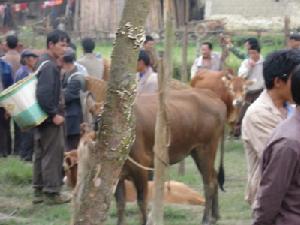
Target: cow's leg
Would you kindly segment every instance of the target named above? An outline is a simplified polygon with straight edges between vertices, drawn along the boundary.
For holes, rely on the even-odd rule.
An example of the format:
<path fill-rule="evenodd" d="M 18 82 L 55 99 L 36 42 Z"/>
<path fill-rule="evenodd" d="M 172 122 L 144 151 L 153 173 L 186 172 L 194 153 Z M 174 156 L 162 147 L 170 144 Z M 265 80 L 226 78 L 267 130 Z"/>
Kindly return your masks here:
<path fill-rule="evenodd" d="M 203 145 L 205 146 L 201 146 L 201 148 L 197 149 L 192 152 L 192 156 L 198 168 L 198 169 L 202 175 L 204 187 L 205 197 L 205 202 L 206 200 L 202 224 L 207 225 L 209 225 L 214 224 L 217 218 L 213 218 L 213 210 L 212 212 L 213 205 L 213 201 L 215 197 L 217 188 L 217 178 L 215 175 L 214 162 L 215 156 L 215 152 L 212 151 L 213 147 L 213 145 Z"/>
<path fill-rule="evenodd" d="M 134 177 L 133 181 L 137 192 L 137 202 L 141 213 L 141 217 L 142 225 L 146 225 L 147 219 L 147 203 L 148 185 L 148 172 L 146 171 L 138 171 L 138 175 Z"/>
<path fill-rule="evenodd" d="M 118 183 L 115 194 L 116 199 L 117 213 L 117 225 L 124 225 L 125 223 L 125 213 L 126 199 L 125 194 L 126 196 L 125 189 L 125 183 L 124 179 L 120 179 Z"/>

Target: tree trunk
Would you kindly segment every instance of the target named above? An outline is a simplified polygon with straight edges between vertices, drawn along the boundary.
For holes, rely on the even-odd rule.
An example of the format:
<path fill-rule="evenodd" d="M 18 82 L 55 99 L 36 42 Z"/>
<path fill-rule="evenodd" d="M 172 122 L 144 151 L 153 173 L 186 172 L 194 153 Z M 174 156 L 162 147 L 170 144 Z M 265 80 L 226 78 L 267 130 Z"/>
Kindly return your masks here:
<path fill-rule="evenodd" d="M 169 163 L 168 151 L 168 147 L 170 139 L 170 133 L 168 125 L 168 119 L 166 107 L 166 100 L 168 85 L 172 72 L 172 49 L 174 34 L 174 13 L 173 0 L 166 0 L 164 5 L 165 25 L 165 53 L 163 62 L 160 63 L 159 84 L 159 101 L 158 108 L 155 131 L 155 147 L 154 145 L 155 156 L 154 165 L 155 163 L 154 181 L 155 185 L 154 190 L 154 194 L 152 210 L 148 223 L 150 225 L 164 225 L 164 194 L 165 172 L 166 168 Z"/>
<path fill-rule="evenodd" d="M 143 43 L 145 21 L 149 10 L 149 0 L 127 0 L 123 13 L 122 19 L 120 23 L 120 28 L 117 34 L 116 44 L 113 50 L 112 59 L 111 75 L 109 81 L 106 102 L 95 144 L 81 142 L 79 149 L 80 158 L 79 159 L 78 183 L 75 191 L 73 201 L 74 210 L 72 220 L 72 225 L 104 225 L 106 220 L 112 198 L 121 170 L 128 155 L 131 146 L 134 140 L 134 122 L 133 118 L 132 107 L 135 96 L 136 85 L 135 80 L 137 57 L 139 48 L 139 44 Z"/>

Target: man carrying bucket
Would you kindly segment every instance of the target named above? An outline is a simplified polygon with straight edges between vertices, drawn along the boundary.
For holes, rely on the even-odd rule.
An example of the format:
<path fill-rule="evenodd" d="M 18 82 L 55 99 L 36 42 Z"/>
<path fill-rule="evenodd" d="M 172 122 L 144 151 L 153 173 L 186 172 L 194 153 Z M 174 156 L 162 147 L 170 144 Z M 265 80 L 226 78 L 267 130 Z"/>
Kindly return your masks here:
<path fill-rule="evenodd" d="M 44 112 L 47 113 L 48 117 L 38 128 L 36 140 L 37 140 L 35 152 L 33 175 L 33 181 L 34 195 L 33 204 L 44 202 L 49 205 L 56 204 L 60 204 L 70 202 L 71 198 L 68 196 L 61 194 L 63 164 L 64 148 L 64 136 L 63 123 L 64 125 L 63 109 L 61 99 L 61 91 L 60 70 L 57 64 L 57 60 L 63 55 L 70 41 L 69 37 L 64 31 L 56 30 L 47 35 L 47 53 L 41 56 L 39 64 L 40 69 L 37 75 L 38 79 L 36 94 L 38 103 Z"/>
<path fill-rule="evenodd" d="M 27 77 L 29 74 L 34 72 L 36 65 L 38 61 L 38 55 L 28 49 L 25 50 L 21 52 L 21 67 L 17 70 L 16 75 L 15 81 L 17 82 Z M 32 161 L 32 157 L 34 145 L 34 131 L 33 129 L 29 129 L 24 131 L 20 131 L 20 147 L 19 145 L 20 150 L 19 155 L 20 153 L 20 158 L 25 161 Z"/>

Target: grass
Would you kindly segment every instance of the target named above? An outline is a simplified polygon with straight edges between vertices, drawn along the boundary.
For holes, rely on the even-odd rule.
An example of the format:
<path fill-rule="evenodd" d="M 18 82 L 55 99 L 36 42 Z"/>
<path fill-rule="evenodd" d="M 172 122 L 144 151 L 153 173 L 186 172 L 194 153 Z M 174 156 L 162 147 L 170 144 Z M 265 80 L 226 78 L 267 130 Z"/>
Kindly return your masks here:
<path fill-rule="evenodd" d="M 13 156 L 5 159 L 0 159 L 0 225 L 65 225 L 69 224 L 71 209 L 71 205 L 51 206 L 47 206 L 43 204 L 36 206 L 31 204 L 32 191 L 31 184 L 31 164 L 23 162 Z M 246 169 L 244 153 L 240 141 L 227 141 L 226 146 L 225 163 L 226 181 L 225 186 L 226 192 L 220 192 L 220 212 L 222 217 L 217 225 L 249 225 L 251 212 L 248 205 L 244 200 L 244 195 L 246 176 Z M 199 225 L 202 217 L 203 206 L 193 206 L 168 204 L 165 208 L 165 225 Z M 183 182 L 203 194 L 202 183 L 201 178 L 191 158 L 188 158 L 186 162 L 186 176 L 177 176 L 178 165 L 172 166 L 169 170 L 170 179 Z M 127 204 L 127 225 L 139 225 L 139 216 L 136 204 Z M 107 225 L 116 225 L 116 213 L 115 204 L 113 200 Z"/>

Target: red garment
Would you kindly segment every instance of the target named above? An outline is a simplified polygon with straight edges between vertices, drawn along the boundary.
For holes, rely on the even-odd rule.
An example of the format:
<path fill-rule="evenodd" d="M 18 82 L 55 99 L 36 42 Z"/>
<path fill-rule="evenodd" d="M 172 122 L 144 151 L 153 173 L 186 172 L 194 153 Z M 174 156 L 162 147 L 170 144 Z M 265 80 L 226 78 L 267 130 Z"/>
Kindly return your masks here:
<path fill-rule="evenodd" d="M 42 4 L 42 8 L 53 7 L 54 6 L 61 5 L 63 2 L 63 0 L 52 0 L 50 1 L 46 1 Z"/>
<path fill-rule="evenodd" d="M 13 8 L 15 12 L 19 12 L 27 9 L 28 7 L 28 3 L 18 3 L 20 4 L 15 4 Z"/>

